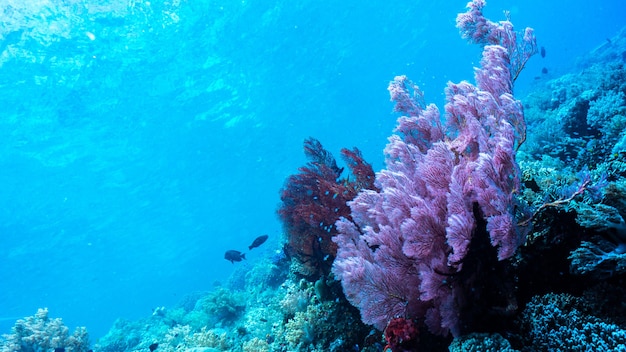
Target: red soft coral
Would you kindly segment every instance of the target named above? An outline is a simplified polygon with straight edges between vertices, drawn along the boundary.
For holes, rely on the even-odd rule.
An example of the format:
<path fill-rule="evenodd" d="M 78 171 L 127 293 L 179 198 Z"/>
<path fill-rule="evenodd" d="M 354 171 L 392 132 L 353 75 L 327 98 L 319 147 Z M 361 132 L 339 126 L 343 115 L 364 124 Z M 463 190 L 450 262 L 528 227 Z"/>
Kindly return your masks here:
<path fill-rule="evenodd" d="M 286 246 L 287 253 L 298 261 L 300 273 L 312 279 L 328 274 L 338 246 L 330 239 L 337 233 L 335 223 L 341 217 L 350 217 L 350 210 L 346 203 L 354 198 L 362 188 L 372 188 L 375 177 L 372 167 L 364 161 L 358 149 L 349 150 L 344 149 L 340 152 L 354 176 L 353 180 L 340 177 L 344 169 L 338 167 L 332 154 L 323 148 L 318 140 L 309 137 L 304 143 L 305 154 L 309 160 L 306 166 L 299 168 L 299 173 L 290 176 L 281 192 L 281 205 L 277 212 L 284 224 L 288 242 Z"/>

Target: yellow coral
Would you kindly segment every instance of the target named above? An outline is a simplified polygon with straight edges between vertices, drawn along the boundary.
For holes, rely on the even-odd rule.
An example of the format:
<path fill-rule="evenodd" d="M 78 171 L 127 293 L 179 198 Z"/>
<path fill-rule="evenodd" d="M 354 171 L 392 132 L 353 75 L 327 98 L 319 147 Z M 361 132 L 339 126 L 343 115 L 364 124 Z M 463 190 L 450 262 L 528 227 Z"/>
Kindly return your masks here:
<path fill-rule="evenodd" d="M 211 329 L 206 329 L 208 328 L 204 327 L 200 331 L 192 334 L 185 337 L 185 343 L 187 347 L 207 347 L 216 348 L 222 350 L 226 350 L 230 349 L 231 345 L 229 341 L 225 332 L 220 334 Z"/>
<path fill-rule="evenodd" d="M 311 302 L 313 296 L 313 289 L 312 285 L 304 280 L 301 280 L 299 284 L 292 283 L 283 287 L 287 289 L 287 291 L 280 302 L 281 309 L 285 315 L 293 315 L 297 312 L 305 311 Z"/>
<path fill-rule="evenodd" d="M 245 342 L 242 347 L 244 352 L 269 352 L 269 344 L 264 340 L 263 340 L 256 337 L 249 341 Z"/>

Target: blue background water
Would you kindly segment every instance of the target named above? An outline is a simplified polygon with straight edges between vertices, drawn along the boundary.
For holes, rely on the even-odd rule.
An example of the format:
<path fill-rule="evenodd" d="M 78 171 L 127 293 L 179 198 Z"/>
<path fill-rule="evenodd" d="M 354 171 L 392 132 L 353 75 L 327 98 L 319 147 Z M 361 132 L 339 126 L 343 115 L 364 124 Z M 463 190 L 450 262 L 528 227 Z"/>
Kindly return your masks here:
<path fill-rule="evenodd" d="M 0 23 L 0 333 L 9 331 L 16 318 L 34 314 L 38 307 L 49 307 L 51 316 L 62 317 L 68 326 L 86 325 L 94 338 L 103 335 L 118 316 L 131 319 L 149 315 L 155 306 L 172 305 L 190 291 L 211 289 L 215 282 L 224 282 L 235 266 L 223 259 L 225 249 L 243 249 L 257 236 L 267 232 L 273 241 L 266 248 L 277 248 L 282 230 L 275 213 L 283 180 L 305 162 L 301 144 L 308 135 L 316 137 L 337 156 L 339 148 L 358 146 L 377 170 L 383 166 L 382 150 L 395 122 L 386 88 L 393 76 L 405 73 L 424 89 L 427 101 L 443 103 L 443 88 L 447 80 L 470 79 L 480 50 L 462 41 L 454 24 L 456 14 L 464 10 L 466 0 L 452 1 L 338 1 L 226 1 L 192 0 L 153 1 L 1 0 Z M 567 70 L 580 55 L 598 46 L 625 24 L 626 4 L 620 0 L 596 2 L 582 1 L 490 1 L 485 11 L 491 19 L 503 19 L 502 10 L 510 9 L 515 28 L 534 27 L 540 44 L 546 48 L 546 59 L 535 56 L 518 82 L 517 93 L 528 91 L 544 66 L 553 74 Z M 248 253 L 251 262 L 263 251 Z"/>

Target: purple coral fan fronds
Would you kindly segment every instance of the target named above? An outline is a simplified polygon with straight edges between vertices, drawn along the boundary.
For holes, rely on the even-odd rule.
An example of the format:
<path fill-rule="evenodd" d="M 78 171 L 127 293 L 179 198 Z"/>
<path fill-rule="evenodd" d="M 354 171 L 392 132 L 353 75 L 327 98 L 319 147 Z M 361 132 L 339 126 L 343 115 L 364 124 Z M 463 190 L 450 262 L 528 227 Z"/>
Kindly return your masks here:
<path fill-rule="evenodd" d="M 456 23 L 461 32 L 462 37 L 473 43 L 483 45 L 497 45 L 502 47 L 510 54 L 511 68 L 510 72 L 511 76 L 511 82 L 514 82 L 530 57 L 538 52 L 533 28 L 526 28 L 520 41 L 520 36 L 515 32 L 507 11 L 506 14 L 507 20 L 498 22 L 492 22 L 484 17 L 482 10 L 487 3 L 483 0 L 474 0 L 467 4 L 468 11 L 457 16 Z"/>
<path fill-rule="evenodd" d="M 418 116 L 424 108 L 425 105 L 422 92 L 417 85 L 412 82 L 405 76 L 398 76 L 388 85 L 388 90 L 391 96 L 391 100 L 395 102 L 394 111 L 411 116 Z"/>
<path fill-rule="evenodd" d="M 475 277 L 466 270 L 480 270 L 480 265 L 466 268 L 465 264 L 477 232 L 485 233 L 496 250 L 488 253 L 499 260 L 510 258 L 523 240 L 514 218 L 514 196 L 520 185 L 520 171 L 515 159 L 515 151 L 525 138 L 525 124 L 521 103 L 513 97 L 513 81 L 536 46 L 532 30 L 527 29 L 520 42 L 509 20 L 494 24 L 482 16 L 483 0 L 474 0 L 468 4 L 469 11 L 458 16 L 457 23 L 464 38 L 484 46 L 480 67 L 475 70 L 476 86 L 464 81 L 457 84 L 449 83 L 446 92 L 445 120 L 441 121 L 437 106 L 425 104 L 420 89 L 404 76 L 398 76 L 390 83 L 389 90 L 396 111 L 403 113 L 385 150 L 386 169 L 376 174 L 376 190 L 361 191 L 349 204 L 352 219 L 342 218 L 337 223 L 338 234 L 333 240 L 339 245 L 333 271 L 341 281 L 348 300 L 360 309 L 364 321 L 381 329 L 394 317 L 423 321 L 432 333 L 459 336 L 466 283 L 455 277 Z"/>
<path fill-rule="evenodd" d="M 419 277 L 417 269 L 409 259 L 396 255 L 402 251 L 398 240 L 385 243 L 377 243 L 378 236 L 369 237 L 370 242 L 361 238 L 362 233 L 352 222 L 342 219 L 336 223 L 340 234 L 333 239 L 342 249 L 335 261 L 333 271 L 340 272 L 345 295 L 351 303 L 358 307 L 370 307 L 365 310 L 361 310 L 362 319 L 365 323 L 373 325 L 380 330 L 384 330 L 390 316 L 404 316 L 409 310 L 417 315 L 424 313 L 427 302 L 419 302 Z M 374 232 L 374 228 L 365 228 L 365 232 Z M 365 190 L 364 194 L 373 195 L 375 192 Z M 385 232 L 384 226 L 375 233 Z M 386 269 L 390 266 L 394 266 L 393 272 Z"/>

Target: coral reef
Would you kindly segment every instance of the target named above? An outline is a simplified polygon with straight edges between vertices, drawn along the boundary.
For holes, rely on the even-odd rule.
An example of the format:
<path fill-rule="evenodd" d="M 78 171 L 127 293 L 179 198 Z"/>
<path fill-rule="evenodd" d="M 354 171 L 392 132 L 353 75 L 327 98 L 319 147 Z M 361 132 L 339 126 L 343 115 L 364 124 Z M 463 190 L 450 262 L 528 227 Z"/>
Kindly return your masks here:
<path fill-rule="evenodd" d="M 173 307 L 157 307 L 152 315 L 136 321 L 119 319 L 93 349 L 98 352 L 139 351 L 233 352 L 402 351 L 626 351 L 626 194 L 626 75 L 623 62 L 626 45 L 626 30 L 598 49 L 577 72 L 536 84 L 536 91 L 524 100 L 524 109 L 512 95 L 513 83 L 536 48 L 531 30 L 516 34 L 509 19 L 494 23 L 481 15 L 485 1 L 473 0 L 456 21 L 463 37 L 484 47 L 482 61 L 475 74 L 476 86 L 466 82 L 448 85 L 444 120 L 435 105 L 426 105 L 421 90 L 404 76 L 395 77 L 388 89 L 400 117 L 386 149 L 386 169 L 375 175 L 357 149 L 340 151 L 352 176 L 345 176 L 332 155 L 314 138 L 304 141 L 308 164 L 288 179 L 282 191 L 278 213 L 286 228 L 285 249 L 278 248 L 248 266 L 236 268 L 227 285 L 188 295 Z M 0 338 L 0 351 L 90 351 L 86 328 L 79 328 L 71 335 L 60 319 L 48 318 L 48 309 L 40 309 L 35 316 L 18 320 L 10 333 Z"/>
<path fill-rule="evenodd" d="M 158 343 L 158 351 L 193 351 L 197 352 L 232 351 L 341 351 L 352 350 L 363 344 L 364 338 L 372 330 L 360 321 L 358 311 L 346 302 L 338 282 L 332 280 L 312 282 L 294 273 L 284 278 L 280 285 L 267 285 L 268 273 L 273 273 L 271 260 L 259 260 L 242 280 L 236 280 L 238 289 L 219 287 L 205 293 L 197 293 L 189 297 L 184 297 L 180 304 L 171 309 L 160 307 L 151 317 L 134 322 L 119 320 L 106 336 L 100 339 L 94 350 L 98 352 L 147 349 L 152 344 Z M 370 344 L 375 344 L 382 339 L 380 334 L 374 334 Z"/>
<path fill-rule="evenodd" d="M 245 299 L 242 293 L 232 291 L 222 287 L 219 287 L 198 301 L 194 310 L 206 313 L 209 318 L 210 316 L 210 321 L 214 321 L 214 324 L 221 323 L 219 324 L 227 325 L 237 320 L 242 315 L 245 310 Z"/>
<path fill-rule="evenodd" d="M 243 352 L 268 352 L 270 351 L 268 342 L 265 340 L 258 338 L 255 337 L 249 341 L 245 342 L 242 347 Z"/>
<path fill-rule="evenodd" d="M 518 350 L 513 349 L 508 341 L 499 334 L 477 333 L 473 333 L 454 339 L 449 348 L 449 352 L 513 352 Z"/>
<path fill-rule="evenodd" d="M 17 321 L 15 325 L 12 329 L 12 334 L 4 335 L 0 341 L 0 351 L 5 352 L 12 352 L 19 351 L 30 352 L 56 350 L 61 350 L 69 352 L 86 352 L 90 350 L 89 338 L 86 328 L 82 327 L 77 327 L 71 336 L 69 333 L 69 328 L 63 324 L 62 318 L 49 318 L 47 308 L 39 309 L 36 314 Z"/>
<path fill-rule="evenodd" d="M 518 152 L 525 186 L 523 198 L 530 208 L 540 209 L 545 204 L 559 204 L 559 208 L 542 214 L 533 224 L 533 233 L 529 237 L 532 242 L 544 232 L 553 232 L 556 227 L 571 227 L 567 234 L 558 235 L 568 244 L 561 243 L 561 247 L 569 251 L 570 272 L 592 280 L 601 280 L 624 272 L 624 252 L 626 245 L 626 168 L 623 161 L 625 155 L 622 143 L 626 130 L 626 73 L 623 63 L 623 58 L 615 54 L 626 46 L 626 32 L 622 31 L 619 35 L 611 39 L 612 46 L 603 45 L 581 63 L 582 69 L 547 81 L 526 98 L 525 107 L 527 122 L 534 132 Z M 583 191 L 565 203 L 560 201 L 575 193 L 583 182 L 588 182 Z M 574 219 L 576 224 L 567 225 Z"/>
<path fill-rule="evenodd" d="M 583 299 L 566 294 L 548 294 L 544 296 L 536 296 L 528 305 L 521 316 L 525 348 L 521 351 L 553 350 L 586 351 L 592 346 L 594 350 L 603 351 L 626 351 L 626 330 L 614 324 L 602 320 L 594 316 L 588 310 Z"/>
<path fill-rule="evenodd" d="M 275 338 L 272 345 L 286 351 L 327 351 L 328 349 L 342 351 L 353 347 L 362 343 L 364 337 L 369 333 L 370 329 L 360 321 L 357 311 L 345 301 L 345 297 L 335 295 L 341 291 L 339 287 L 330 290 L 333 299 L 323 300 L 320 295 L 316 284 L 304 279 L 298 280 L 294 277 L 284 283 L 282 298 L 279 303 L 283 324 L 276 324 L 273 328 L 272 334 Z"/>
<path fill-rule="evenodd" d="M 550 158 L 561 160 L 565 167 L 558 172 L 567 175 L 588 169 L 594 174 L 606 173 L 610 182 L 624 176 L 624 169 L 619 166 L 620 162 L 626 154 L 623 145 L 626 122 L 626 71 L 622 57 L 617 54 L 626 47 L 626 31 L 622 31 L 619 35 L 609 40 L 613 45 L 601 47 L 582 62 L 582 69 L 544 82 L 542 86 L 532 92 L 525 100 L 525 113 L 528 125 L 533 131 L 526 143 L 520 150 L 519 159 L 525 162 Z"/>

